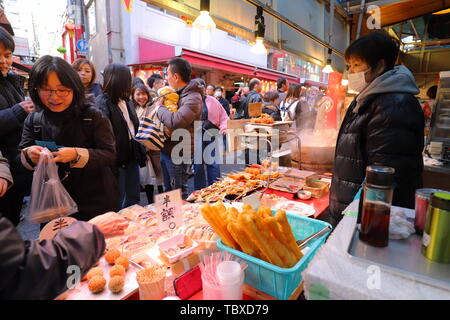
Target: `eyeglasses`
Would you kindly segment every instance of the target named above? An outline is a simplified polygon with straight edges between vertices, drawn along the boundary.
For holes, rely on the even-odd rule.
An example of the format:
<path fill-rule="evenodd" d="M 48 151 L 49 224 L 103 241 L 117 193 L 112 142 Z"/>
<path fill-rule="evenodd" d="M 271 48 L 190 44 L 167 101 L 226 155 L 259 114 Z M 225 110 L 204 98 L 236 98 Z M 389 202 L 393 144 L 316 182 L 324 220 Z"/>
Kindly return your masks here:
<path fill-rule="evenodd" d="M 51 96 L 53 92 L 59 97 L 64 98 L 62 97 L 66 97 L 73 91 L 71 90 L 58 90 L 42 89 L 38 89 L 39 94 L 42 96 Z"/>

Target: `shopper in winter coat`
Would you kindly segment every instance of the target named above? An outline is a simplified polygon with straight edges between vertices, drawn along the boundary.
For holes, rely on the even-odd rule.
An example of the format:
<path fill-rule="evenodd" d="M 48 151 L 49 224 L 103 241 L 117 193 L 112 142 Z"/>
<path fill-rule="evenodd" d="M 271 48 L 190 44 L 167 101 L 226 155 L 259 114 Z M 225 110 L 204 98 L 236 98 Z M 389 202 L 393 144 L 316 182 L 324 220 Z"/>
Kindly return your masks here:
<path fill-rule="evenodd" d="M 262 87 L 262 85 L 259 79 L 254 78 L 250 81 L 249 86 L 250 91 L 243 103 L 242 107 L 243 117 L 241 118 L 248 119 L 249 119 L 249 112 L 248 110 L 249 104 L 259 102 L 263 102 L 263 99 L 261 95 Z"/>
<path fill-rule="evenodd" d="M 160 157 L 161 152 L 154 150 L 146 150 L 147 157 L 145 167 L 140 168 L 140 184 L 144 187 L 147 197 L 149 205 L 150 204 L 154 203 L 154 193 L 157 186 L 158 193 L 163 193 L 163 181 Z M 156 106 L 148 105 L 151 99 L 150 94 L 147 88 L 144 84 L 138 84 L 132 88 L 132 99 L 137 112 L 138 119 L 153 111 Z"/>
<path fill-rule="evenodd" d="M 174 131 L 178 129 L 185 129 L 187 134 L 181 138 L 173 139 L 175 132 L 172 133 L 171 139 L 166 140 L 164 147 L 161 151 L 161 161 L 164 177 L 164 183 L 166 191 L 182 188 L 183 200 L 188 197 L 187 183 L 188 175 L 188 169 L 192 163 L 192 159 L 194 154 L 194 142 L 195 138 L 194 129 L 194 122 L 201 119 L 202 109 L 202 98 L 205 88 L 196 80 L 191 80 L 191 74 L 192 70 L 190 64 L 185 59 L 179 58 L 175 58 L 170 61 L 167 70 L 169 85 L 176 90 L 180 98 L 178 105 L 178 111 L 174 113 L 170 111 L 165 107 L 160 104 L 157 115 L 160 120 L 169 130 Z M 175 152 L 171 151 L 177 146 Z M 158 103 L 161 104 L 161 99 Z"/>
<path fill-rule="evenodd" d="M 230 104 L 228 100 L 223 97 L 223 89 L 220 87 L 216 87 L 214 93 L 215 98 L 218 100 L 226 112 L 229 117 L 231 112 L 230 108 Z"/>
<path fill-rule="evenodd" d="M 20 77 L 9 72 L 13 62 L 13 53 L 15 49 L 14 39 L 4 28 L 0 27 L 0 129 L 0 151 L 9 162 L 11 172 L 15 182 L 12 187 L 4 197 L 0 198 L 0 208 L 2 208 L 3 214 L 16 226 L 20 220 L 20 214 L 24 197 L 29 195 L 32 178 L 31 173 L 24 169 L 16 157 L 19 153 L 18 148 L 21 139 L 24 120 L 34 109 L 34 104 L 30 101 L 25 101 L 20 83 Z"/>
<path fill-rule="evenodd" d="M 113 173 L 116 155 L 113 134 L 110 122 L 94 106 L 86 105 L 84 89 L 79 77 L 72 67 L 64 60 L 58 57 L 44 56 L 35 63 L 31 72 L 30 79 L 31 97 L 33 101 L 42 111 L 31 114 L 26 120 L 20 145 L 22 163 L 28 170 L 33 170 L 39 159 L 43 147 L 36 145 L 36 141 L 43 141 L 54 142 L 58 146 L 63 146 L 53 153 L 54 161 L 58 163 L 59 173 L 62 183 L 70 195 L 77 204 L 79 212 L 73 215 L 76 219 L 86 221 L 106 212 L 118 210 L 118 188 L 116 179 Z"/>
<path fill-rule="evenodd" d="M 280 110 L 278 106 L 279 102 L 279 93 L 274 91 L 268 91 L 264 96 L 264 102 L 265 104 L 263 108 L 262 113 L 264 113 L 270 115 L 274 121 L 281 121 L 281 115 Z"/>
<path fill-rule="evenodd" d="M 199 190 L 211 185 L 220 178 L 220 162 L 215 161 L 223 154 L 224 146 L 220 144 L 225 140 L 223 138 L 227 130 L 227 125 L 229 118 L 223 107 L 215 97 L 208 95 L 203 96 L 202 113 L 202 135 L 197 135 L 198 142 L 197 146 L 203 146 L 200 148 L 196 149 L 194 170 L 195 174 L 194 179 L 194 189 Z M 206 83 L 201 79 L 197 79 L 204 87 Z M 214 144 L 213 150 L 207 146 Z M 206 174 L 205 171 L 205 165 L 206 167 Z"/>
<path fill-rule="evenodd" d="M 123 208 L 140 203 L 140 185 L 139 168 L 145 166 L 146 157 L 144 148 L 134 138 L 138 130 L 139 122 L 135 109 L 129 99 L 131 95 L 131 86 L 132 80 L 131 75 L 127 66 L 118 64 L 111 64 L 106 67 L 104 73 L 104 93 L 96 98 L 96 105 L 111 122 L 114 133 L 113 139 L 115 140 L 117 152 L 116 166 L 118 167 L 119 189 L 120 196 L 119 197 L 120 207 Z"/>
<path fill-rule="evenodd" d="M 419 92 L 411 73 L 405 66 L 394 66 L 399 52 L 398 42 L 384 32 L 373 32 L 353 42 L 346 51 L 346 60 L 349 66 L 349 88 L 359 93 L 351 104 L 345 116 L 338 135 L 335 155 L 334 170 L 331 188 L 329 218 L 334 225 L 342 219 L 342 212 L 351 202 L 365 178 L 366 167 L 370 165 L 381 165 L 395 168 L 395 186 L 392 205 L 414 209 L 414 198 L 415 190 L 422 187 L 423 160 L 422 155 L 424 140 L 424 117 L 419 103 L 414 96 Z"/>
<path fill-rule="evenodd" d="M 96 97 L 102 94 L 102 86 L 98 83 L 95 82 L 96 78 L 96 70 L 92 62 L 87 59 L 79 59 L 75 60 L 72 67 L 76 70 L 80 77 L 85 88 L 87 94 L 92 94 Z"/>
<path fill-rule="evenodd" d="M 0 300 L 52 300 L 71 288 L 67 287 L 76 281 L 80 282 L 83 276 L 92 268 L 105 252 L 105 237 L 122 236 L 129 223 L 125 219 L 114 213 L 103 214 L 87 222 L 77 221 L 58 232 L 52 240 L 42 241 L 24 241 L 19 233 L 9 220 L 0 215 Z"/>

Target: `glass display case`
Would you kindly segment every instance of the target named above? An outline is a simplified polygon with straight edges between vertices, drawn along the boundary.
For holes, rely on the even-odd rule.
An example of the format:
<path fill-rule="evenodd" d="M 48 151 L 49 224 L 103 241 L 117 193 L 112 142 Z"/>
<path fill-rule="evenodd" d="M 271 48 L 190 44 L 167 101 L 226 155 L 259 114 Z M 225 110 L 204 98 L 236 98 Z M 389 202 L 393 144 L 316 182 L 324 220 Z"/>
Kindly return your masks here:
<path fill-rule="evenodd" d="M 450 71 L 446 71 L 444 72 L 440 72 L 440 77 L 433 117 L 432 126 L 431 137 L 431 141 L 439 142 L 443 142 L 443 145 L 450 144 Z"/>

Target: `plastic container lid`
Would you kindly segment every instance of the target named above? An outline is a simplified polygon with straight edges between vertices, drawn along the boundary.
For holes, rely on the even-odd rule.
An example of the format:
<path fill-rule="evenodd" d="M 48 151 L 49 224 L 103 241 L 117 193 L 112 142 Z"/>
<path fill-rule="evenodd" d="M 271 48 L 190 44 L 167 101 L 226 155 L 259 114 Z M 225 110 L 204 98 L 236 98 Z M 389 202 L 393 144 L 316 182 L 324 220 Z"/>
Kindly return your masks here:
<path fill-rule="evenodd" d="M 235 261 L 222 261 L 217 267 L 216 271 L 217 277 L 220 283 L 223 285 L 233 284 L 241 280 L 242 272 L 242 271 L 241 267 L 239 263 Z"/>
<path fill-rule="evenodd" d="M 446 192 L 438 192 L 440 193 L 436 193 L 432 194 L 431 199 L 431 203 L 432 207 L 440 209 L 446 211 L 450 211 L 450 193 Z"/>
<path fill-rule="evenodd" d="M 395 169 L 390 167 L 380 166 L 368 166 L 366 170 L 366 183 L 370 185 L 381 187 L 389 188 L 393 186 L 394 181 L 394 177 Z"/>
<path fill-rule="evenodd" d="M 425 199 L 430 200 L 432 194 L 434 193 L 438 193 L 445 192 L 445 191 L 439 189 L 435 189 L 426 188 L 422 189 L 417 189 L 416 192 L 416 197 L 424 198 Z"/>

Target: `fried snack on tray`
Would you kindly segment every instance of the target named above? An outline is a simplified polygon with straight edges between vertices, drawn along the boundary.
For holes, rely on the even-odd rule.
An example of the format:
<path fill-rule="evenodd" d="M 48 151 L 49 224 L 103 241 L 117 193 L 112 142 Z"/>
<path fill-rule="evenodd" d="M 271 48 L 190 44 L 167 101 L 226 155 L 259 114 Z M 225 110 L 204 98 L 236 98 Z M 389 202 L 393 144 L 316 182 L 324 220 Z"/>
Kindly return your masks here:
<path fill-rule="evenodd" d="M 124 276 L 126 272 L 124 266 L 120 265 L 113 265 L 115 266 L 111 267 L 109 274 L 110 274 L 110 277 L 119 276 Z"/>
<path fill-rule="evenodd" d="M 251 123 L 264 124 L 271 124 L 275 123 L 274 119 L 268 114 L 263 113 L 259 118 L 253 118 L 251 119 Z"/>
<path fill-rule="evenodd" d="M 104 290 L 106 283 L 106 279 L 102 276 L 94 276 L 89 280 L 88 285 L 89 290 L 94 294 L 102 292 Z"/>
<path fill-rule="evenodd" d="M 292 230 L 289 224 L 286 216 L 286 212 L 283 210 L 278 210 L 275 215 L 275 218 L 279 224 L 280 227 L 287 241 L 287 245 L 288 245 L 291 251 L 295 252 L 296 257 L 299 259 L 303 256 L 299 247 L 297 246 L 295 237 L 293 235 Z"/>
<path fill-rule="evenodd" d="M 110 281 L 108 287 L 111 292 L 115 294 L 120 292 L 123 290 L 125 282 L 125 280 L 123 276 L 115 276 L 110 279 Z"/>
<path fill-rule="evenodd" d="M 216 204 L 212 206 L 207 203 L 200 207 L 203 218 L 212 226 L 214 230 L 222 240 L 224 244 L 232 248 L 239 250 L 240 248 L 239 246 L 229 232 L 227 228 L 227 223 L 221 214 L 221 212 L 217 209 Z"/>
<path fill-rule="evenodd" d="M 121 255 L 119 250 L 114 248 L 109 250 L 108 250 L 106 254 L 105 255 L 105 260 L 111 265 L 113 265 L 114 264 L 116 259 Z"/>
<path fill-rule="evenodd" d="M 285 212 L 280 210 L 274 218 L 270 208 L 262 206 L 256 212 L 250 205 L 244 204 L 241 212 L 234 208 L 226 209 L 221 202 L 212 206 L 205 204 L 201 209 L 202 214 L 207 221 L 222 240 L 224 244 L 235 249 L 283 268 L 291 268 L 301 259 L 302 255 L 300 250 L 296 244 L 292 230 L 287 220 Z"/>
<path fill-rule="evenodd" d="M 115 265 L 120 265 L 127 270 L 129 266 L 129 261 L 126 257 L 122 256 L 119 256 L 115 261 Z"/>
<path fill-rule="evenodd" d="M 86 276 L 86 280 L 88 280 L 88 281 L 95 276 L 103 276 L 104 273 L 102 269 L 98 267 L 93 267 L 95 268 L 90 269 Z"/>

